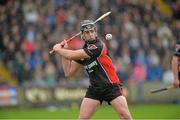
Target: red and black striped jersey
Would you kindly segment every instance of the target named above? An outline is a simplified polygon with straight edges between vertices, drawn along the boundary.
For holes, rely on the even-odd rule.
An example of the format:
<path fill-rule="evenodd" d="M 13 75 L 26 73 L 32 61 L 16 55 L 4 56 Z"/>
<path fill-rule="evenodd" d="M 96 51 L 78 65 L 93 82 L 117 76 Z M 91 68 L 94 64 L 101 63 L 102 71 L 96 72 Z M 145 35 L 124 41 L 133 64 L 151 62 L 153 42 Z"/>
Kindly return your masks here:
<path fill-rule="evenodd" d="M 95 41 L 87 42 L 86 42 L 83 48 L 84 50 L 90 57 L 89 59 L 83 59 L 76 61 L 79 63 L 83 65 L 87 72 L 89 76 L 90 80 L 90 85 L 95 86 L 99 86 L 107 84 L 121 84 L 120 80 L 119 79 L 113 66 L 113 64 L 110 57 L 108 55 L 107 49 L 105 45 L 102 41 L 98 40 L 93 40 Z"/>

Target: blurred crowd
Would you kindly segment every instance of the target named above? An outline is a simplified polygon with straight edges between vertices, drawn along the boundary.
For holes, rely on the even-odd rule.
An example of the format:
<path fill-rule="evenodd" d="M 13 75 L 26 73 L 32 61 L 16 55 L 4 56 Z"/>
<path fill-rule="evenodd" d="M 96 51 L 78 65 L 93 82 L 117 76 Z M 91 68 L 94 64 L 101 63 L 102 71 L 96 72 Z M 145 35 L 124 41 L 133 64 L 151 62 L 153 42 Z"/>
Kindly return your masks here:
<path fill-rule="evenodd" d="M 180 39 L 180 21 L 179 16 L 180 4 L 180 0 L 172 1 L 166 1 L 170 6 L 172 15 L 162 14 L 155 0 L 74 0 L 6 0 L 0 4 L 0 60 L 8 69 L 13 75 L 18 84 L 22 86 L 26 85 L 43 86 L 52 86 L 60 84 L 65 84 L 66 80 L 65 80 L 61 65 L 60 57 L 54 54 L 50 55 L 49 52 L 54 44 L 77 33 L 80 30 L 79 25 L 80 21 L 86 19 L 90 19 L 94 20 L 106 12 L 111 11 L 111 15 L 99 22 L 97 24 L 99 38 L 103 40 L 108 47 L 110 56 L 111 56 L 116 70 L 121 80 L 124 84 L 135 83 L 142 81 L 154 81 L 171 82 L 173 79 L 171 68 L 171 60 L 174 48 L 175 42 Z M 104 40 L 104 37 L 107 33 L 111 33 L 114 38 L 110 41 Z M 82 46 L 83 42 L 76 37 L 76 42 Z"/>

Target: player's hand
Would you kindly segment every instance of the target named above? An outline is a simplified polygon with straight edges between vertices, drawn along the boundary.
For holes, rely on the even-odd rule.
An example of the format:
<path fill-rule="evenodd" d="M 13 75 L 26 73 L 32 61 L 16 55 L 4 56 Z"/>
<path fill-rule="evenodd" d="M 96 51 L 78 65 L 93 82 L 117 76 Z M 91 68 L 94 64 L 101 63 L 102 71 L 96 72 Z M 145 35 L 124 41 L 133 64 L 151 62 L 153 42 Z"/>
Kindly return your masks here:
<path fill-rule="evenodd" d="M 174 81 L 174 87 L 179 88 L 180 87 L 180 83 L 179 79 L 175 80 Z"/>
<path fill-rule="evenodd" d="M 68 45 L 66 40 L 64 40 L 60 43 L 61 47 L 62 48 L 68 48 Z"/>
<path fill-rule="evenodd" d="M 62 44 L 60 43 L 58 43 L 53 46 L 53 51 L 56 52 L 60 49 L 62 48 Z"/>
<path fill-rule="evenodd" d="M 61 41 L 63 42 L 58 43 L 53 46 L 53 51 L 55 51 L 55 52 L 62 48 L 68 48 L 68 45 L 66 40 Z"/>

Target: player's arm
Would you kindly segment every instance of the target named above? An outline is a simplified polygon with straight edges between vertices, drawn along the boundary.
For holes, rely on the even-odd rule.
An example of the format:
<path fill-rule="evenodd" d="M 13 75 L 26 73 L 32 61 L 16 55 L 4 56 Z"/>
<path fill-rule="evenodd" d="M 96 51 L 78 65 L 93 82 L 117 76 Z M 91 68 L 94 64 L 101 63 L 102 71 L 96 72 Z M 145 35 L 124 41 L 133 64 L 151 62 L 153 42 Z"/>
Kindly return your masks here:
<path fill-rule="evenodd" d="M 179 73 L 179 70 L 178 65 L 179 67 L 178 63 L 179 65 L 179 57 L 174 55 L 172 59 L 172 69 L 174 77 L 174 86 L 176 87 L 180 87 L 180 82 L 178 73 L 179 75 L 178 71 Z"/>
<path fill-rule="evenodd" d="M 60 55 L 69 60 L 78 60 L 86 58 L 90 58 L 90 56 L 82 49 L 77 50 L 73 50 L 67 49 L 68 47 L 67 43 L 65 42 L 67 41 L 62 41 L 64 42 L 59 43 L 55 45 L 54 44 L 53 50 Z"/>
<path fill-rule="evenodd" d="M 69 60 L 63 57 L 62 58 L 62 66 L 64 71 L 65 77 L 69 77 L 78 75 L 78 72 L 79 74 L 82 70 L 83 66 L 79 64 L 72 60 Z"/>
<path fill-rule="evenodd" d="M 89 58 L 89 57 L 85 52 L 83 49 L 77 50 L 71 50 L 67 49 L 68 47 L 67 43 L 66 41 L 62 41 L 62 42 L 55 45 L 54 44 L 53 50 L 57 53 L 62 57 L 62 66 L 66 77 L 68 77 L 76 75 L 77 72 L 78 74 L 78 71 L 82 70 L 82 65 L 79 64 L 74 61 L 75 60 L 79 60 L 85 58 Z"/>
<path fill-rule="evenodd" d="M 178 42 L 177 41 L 175 48 L 174 54 L 172 60 L 172 68 L 174 79 L 174 86 L 176 87 L 180 87 L 179 71 L 179 67 L 180 53 L 180 43 Z"/>
<path fill-rule="evenodd" d="M 86 58 L 90 58 L 90 56 L 82 49 L 76 50 L 72 50 L 61 48 L 62 49 L 58 49 L 56 52 L 60 55 L 64 57 L 69 60 L 77 60 Z"/>

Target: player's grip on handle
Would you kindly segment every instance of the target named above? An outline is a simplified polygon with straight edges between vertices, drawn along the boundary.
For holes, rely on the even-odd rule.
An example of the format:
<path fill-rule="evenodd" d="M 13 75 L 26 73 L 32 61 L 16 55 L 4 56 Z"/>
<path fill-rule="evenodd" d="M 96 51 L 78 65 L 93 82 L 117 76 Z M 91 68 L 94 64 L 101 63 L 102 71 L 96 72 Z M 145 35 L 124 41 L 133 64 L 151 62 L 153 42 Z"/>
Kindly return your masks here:
<path fill-rule="evenodd" d="M 59 45 L 60 43 L 62 47 L 64 47 L 66 43 L 67 44 L 70 40 L 71 42 L 71 39 L 65 40 L 65 39 L 59 43 Z M 53 49 L 48 53 L 52 54 L 54 51 Z"/>
<path fill-rule="evenodd" d="M 73 39 L 81 34 L 81 32 L 78 33 L 70 38 L 66 40 L 64 38 L 63 42 L 64 41 L 67 43 L 71 41 Z M 51 54 L 55 51 L 53 49 L 49 52 Z"/>

